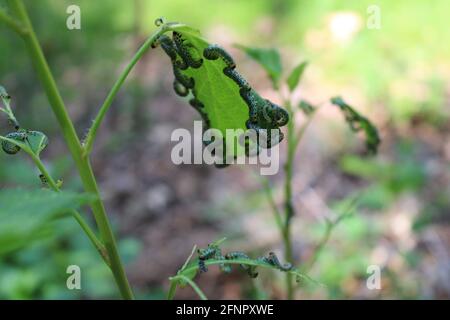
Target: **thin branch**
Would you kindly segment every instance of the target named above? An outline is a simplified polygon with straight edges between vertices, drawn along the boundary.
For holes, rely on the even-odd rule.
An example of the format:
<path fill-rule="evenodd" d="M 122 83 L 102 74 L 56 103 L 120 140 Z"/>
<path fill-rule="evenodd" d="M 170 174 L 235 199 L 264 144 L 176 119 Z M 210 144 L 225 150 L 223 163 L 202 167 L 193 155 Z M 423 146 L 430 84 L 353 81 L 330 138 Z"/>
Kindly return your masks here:
<path fill-rule="evenodd" d="M 283 229 L 283 224 L 282 220 L 281 213 L 276 203 L 273 195 L 272 188 L 270 185 L 269 179 L 267 177 L 263 177 L 261 180 L 262 185 L 263 185 L 266 196 L 273 213 L 275 220 L 277 225 L 281 232 Z"/>
<path fill-rule="evenodd" d="M 87 157 L 91 153 L 93 146 L 93 144 L 97 134 L 97 132 L 105 116 L 115 98 L 126 79 L 133 68 L 159 36 L 168 30 L 164 25 L 148 38 L 136 53 L 117 80 L 116 82 L 107 96 L 97 115 L 94 120 L 92 125 L 88 132 L 87 136 L 84 142 L 83 153 L 83 157 Z"/>
<path fill-rule="evenodd" d="M 18 146 L 25 152 L 30 156 L 34 163 L 46 180 L 51 189 L 56 192 L 60 192 L 61 191 L 57 184 L 48 171 L 38 155 L 36 155 L 28 145 L 24 143 L 19 142 L 15 140 L 0 136 L 0 140 L 8 142 L 14 144 Z M 106 250 L 104 246 L 101 242 L 97 237 L 94 232 L 83 218 L 78 211 L 74 210 L 70 210 L 70 212 L 92 243 L 96 249 L 100 254 L 107 265 L 110 266 L 110 261 Z"/>
<path fill-rule="evenodd" d="M 28 30 L 17 21 L 13 18 L 7 14 L 7 13 L 4 9 L 0 8 L 0 22 L 2 22 L 8 27 L 12 30 L 19 34 L 21 36 L 25 36 L 28 32 Z"/>

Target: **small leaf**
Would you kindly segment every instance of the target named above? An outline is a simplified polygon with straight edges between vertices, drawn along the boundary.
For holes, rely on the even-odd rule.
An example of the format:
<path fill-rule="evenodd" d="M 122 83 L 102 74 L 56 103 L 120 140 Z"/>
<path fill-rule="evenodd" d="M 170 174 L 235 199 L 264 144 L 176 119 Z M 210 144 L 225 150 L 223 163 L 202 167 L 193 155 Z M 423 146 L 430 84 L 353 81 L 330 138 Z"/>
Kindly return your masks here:
<path fill-rule="evenodd" d="M 88 194 L 82 194 L 68 191 L 60 192 L 54 192 L 44 189 L 29 191 L 21 189 L 2 189 L 0 192 L 0 255 L 19 249 L 29 244 L 34 240 L 42 236 L 44 231 L 51 226 L 51 222 L 55 219 L 66 215 L 70 209 L 76 209 L 82 205 L 92 202 L 96 198 Z"/>
<path fill-rule="evenodd" d="M 301 79 L 305 69 L 308 63 L 309 62 L 305 61 L 301 63 L 298 66 L 293 69 L 287 80 L 288 86 L 291 92 L 296 88 Z"/>
<path fill-rule="evenodd" d="M 254 48 L 248 47 L 241 45 L 236 45 L 236 47 L 244 51 L 250 57 L 261 65 L 265 69 L 269 76 L 272 81 L 274 88 L 278 88 L 279 80 L 282 74 L 282 67 L 280 55 L 277 49 L 271 48 Z"/>
<path fill-rule="evenodd" d="M 299 104 L 299 108 L 301 109 L 306 116 L 310 116 L 312 114 L 316 111 L 316 107 L 311 104 L 305 100 L 302 99 Z"/>
<path fill-rule="evenodd" d="M 330 100 L 334 105 L 338 106 L 343 113 L 346 121 L 349 125 L 352 130 L 356 132 L 362 130 L 365 132 L 367 149 L 370 154 L 376 154 L 381 140 L 380 140 L 377 128 L 365 117 L 361 115 L 350 106 L 340 97 L 335 97 Z"/>
<path fill-rule="evenodd" d="M 27 134 L 27 140 L 28 144 L 33 152 L 34 154 L 38 155 L 46 148 L 49 142 L 47 136 L 43 133 L 39 131 L 28 131 Z"/>

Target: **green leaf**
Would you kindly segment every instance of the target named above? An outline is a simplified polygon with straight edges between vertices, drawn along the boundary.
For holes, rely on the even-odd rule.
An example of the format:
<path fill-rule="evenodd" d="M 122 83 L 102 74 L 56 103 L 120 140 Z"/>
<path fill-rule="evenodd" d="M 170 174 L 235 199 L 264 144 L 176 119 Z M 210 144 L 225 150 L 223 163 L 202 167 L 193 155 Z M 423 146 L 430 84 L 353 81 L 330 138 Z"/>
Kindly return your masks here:
<path fill-rule="evenodd" d="M 365 132 L 366 143 L 367 149 L 370 154 L 376 154 L 381 140 L 380 140 L 377 128 L 365 117 L 361 115 L 356 111 L 349 105 L 340 97 L 335 97 L 331 99 L 331 103 L 339 107 L 341 111 L 344 115 L 346 121 L 352 130 L 356 132 L 361 130 Z"/>
<path fill-rule="evenodd" d="M 316 111 L 316 107 L 311 104 L 305 100 L 302 99 L 299 104 L 299 108 L 301 109 L 306 116 L 310 116 L 312 114 Z"/>
<path fill-rule="evenodd" d="M 245 154 L 244 147 L 237 143 L 238 136 L 226 137 L 226 130 L 229 129 L 247 131 L 247 122 L 249 119 L 249 107 L 239 93 L 240 89 L 239 85 L 229 77 L 224 74 L 224 69 L 228 66 L 223 59 L 210 60 L 203 57 L 203 51 L 211 45 L 200 35 L 199 31 L 185 25 L 175 24 L 170 24 L 170 30 L 179 33 L 188 45 L 190 51 L 195 55 L 197 59 L 204 58 L 201 66 L 197 68 L 190 67 L 185 70 L 179 69 L 178 71 L 183 75 L 194 80 L 195 85 L 193 91 L 197 100 L 201 102 L 203 108 L 196 108 L 202 116 L 203 120 L 207 119 L 209 123 L 208 127 L 219 130 L 223 135 L 228 154 L 238 157 Z M 256 101 L 255 104 L 259 106 L 268 103 L 257 92 L 251 89 L 250 93 L 252 101 Z M 234 150 L 229 148 L 230 145 L 235 145 Z"/>
<path fill-rule="evenodd" d="M 307 61 L 300 63 L 298 66 L 293 69 L 287 80 L 287 83 L 289 88 L 291 92 L 296 88 L 301 79 L 305 69 L 308 63 Z"/>
<path fill-rule="evenodd" d="M 33 152 L 34 154 L 39 155 L 47 146 L 49 142 L 47 136 L 43 133 L 39 131 L 29 131 L 28 134 L 27 141 L 29 146 Z"/>
<path fill-rule="evenodd" d="M 51 222 L 60 217 L 67 216 L 70 209 L 76 209 L 82 205 L 92 202 L 96 198 L 88 194 L 82 194 L 68 191 L 60 192 L 55 192 L 44 189 L 29 191 L 21 189 L 2 189 L 0 192 L 0 255 L 19 249 L 29 244 L 35 239 L 41 237 L 50 226 L 51 228 Z"/>
<path fill-rule="evenodd" d="M 236 47 L 244 51 L 251 58 L 257 62 L 265 69 L 269 76 L 272 81 L 273 86 L 276 90 L 278 87 L 280 78 L 282 74 L 282 67 L 280 55 L 277 49 L 271 48 L 254 48 L 248 47 L 241 45 L 236 45 Z"/>

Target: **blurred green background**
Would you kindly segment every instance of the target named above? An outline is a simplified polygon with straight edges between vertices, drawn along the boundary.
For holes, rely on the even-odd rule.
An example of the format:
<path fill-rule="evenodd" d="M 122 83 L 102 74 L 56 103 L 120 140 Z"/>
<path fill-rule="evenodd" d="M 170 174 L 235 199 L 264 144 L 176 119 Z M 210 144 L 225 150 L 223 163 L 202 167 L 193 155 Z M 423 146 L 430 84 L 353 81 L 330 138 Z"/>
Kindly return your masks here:
<path fill-rule="evenodd" d="M 337 227 L 309 275 L 326 286 L 301 285 L 297 298 L 389 298 L 425 299 L 450 297 L 450 61 L 450 33 L 447 25 L 450 2 L 445 0 L 422 1 L 290 0 L 171 1 L 137 0 L 131 1 L 41 0 L 26 2 L 38 35 L 80 136 L 84 135 L 115 78 L 136 49 L 155 28 L 154 20 L 160 16 L 197 27 L 210 42 L 221 44 L 233 54 L 241 72 L 265 97 L 280 102 L 261 68 L 233 46 L 237 43 L 252 47 L 275 47 L 280 50 L 286 75 L 300 61 L 309 60 L 302 84 L 293 97 L 323 105 L 302 142 L 296 163 L 294 198 L 298 214 L 294 219 L 294 247 L 299 263 L 306 260 L 324 232 L 324 220 L 357 193 L 362 195 L 356 212 Z M 102 192 L 120 240 L 120 250 L 127 264 L 127 271 L 139 298 L 163 298 L 168 286 L 167 276 L 174 275 L 195 244 L 202 246 L 222 236 L 229 237 L 224 247 L 231 250 L 242 249 L 256 255 L 269 251 L 282 252 L 282 247 L 264 195 L 251 167 L 239 166 L 218 170 L 205 166 L 174 166 L 170 160 L 170 130 L 180 127 L 192 129 L 192 121 L 199 118 L 171 89 L 171 68 L 161 50 L 150 50 L 138 65 L 122 90 L 104 124 L 92 159 Z M 51 235 L 20 251 L 0 256 L 0 299 L 49 299 L 108 298 L 117 296 L 110 274 L 75 222 L 69 219 L 61 221 Z M 23 126 L 46 132 L 52 141 L 43 156 L 54 176 L 63 178 L 65 187 L 77 190 L 80 184 L 50 108 L 20 39 L 0 24 L 0 82 L 13 97 L 13 106 Z M 212 269 L 199 277 L 199 284 L 210 298 L 284 298 L 283 280 L 279 274 L 264 270 L 254 283 L 238 272 L 228 276 Z M 338 93 L 379 126 L 382 139 L 379 155 L 371 159 L 359 157 L 362 142 L 349 132 L 339 113 L 325 102 Z M 12 158 L 2 153 L 0 157 L 0 187 L 40 188 L 40 182 L 29 160 L 23 155 Z M 78 264 L 82 271 L 82 290 L 69 291 L 65 286 L 66 266 Z M 382 290 L 367 290 L 367 266 L 376 264 L 382 268 Z M 73 3 L 81 7 L 81 30 L 66 29 L 67 7 Z M 381 29 L 367 29 L 368 8 L 376 4 L 381 10 Z M 281 202 L 281 173 L 272 177 L 276 198 Z M 179 291 L 179 297 L 192 298 L 196 295 L 189 289 Z M 7 121 L 1 121 L 0 128 L 2 135 L 8 130 Z"/>

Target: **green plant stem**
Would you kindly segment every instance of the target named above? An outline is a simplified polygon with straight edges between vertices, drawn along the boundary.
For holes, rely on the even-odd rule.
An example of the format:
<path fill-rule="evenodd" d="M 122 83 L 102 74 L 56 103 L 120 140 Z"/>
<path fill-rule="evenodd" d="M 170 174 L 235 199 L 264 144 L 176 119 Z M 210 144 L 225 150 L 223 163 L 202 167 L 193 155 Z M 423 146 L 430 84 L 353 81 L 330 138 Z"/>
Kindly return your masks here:
<path fill-rule="evenodd" d="M 194 282 L 189 278 L 183 275 L 177 275 L 177 276 L 170 278 L 169 278 L 172 283 L 175 283 L 176 286 L 179 281 L 184 281 L 190 285 L 194 290 L 200 298 L 202 300 L 208 300 L 206 296 L 202 291 L 197 285 L 195 282 Z M 172 300 L 174 296 L 171 296 L 169 300 Z"/>
<path fill-rule="evenodd" d="M 276 269 L 276 267 L 265 264 L 259 263 L 253 260 L 245 259 L 233 259 L 231 260 L 224 259 L 220 260 L 209 260 L 205 261 L 205 266 L 225 264 L 246 265 Z M 171 280 L 179 276 L 189 277 L 187 275 L 191 275 L 198 270 L 198 264 L 192 264 L 179 271 L 177 275 L 169 279 Z M 168 300 L 172 300 L 175 296 L 178 285 L 178 281 L 171 281 L 171 285 L 168 292 L 167 296 Z M 285 272 L 290 275 L 296 277 L 303 278 L 312 282 L 317 282 L 310 278 L 306 275 L 300 272 L 296 269 Z"/>
<path fill-rule="evenodd" d="M 275 221 L 280 232 L 283 232 L 283 223 L 281 213 L 278 208 L 272 193 L 272 188 L 271 188 L 269 179 L 267 177 L 263 177 L 262 180 L 262 184 L 264 188 L 265 193 L 274 216 Z"/>
<path fill-rule="evenodd" d="M 8 27 L 17 33 L 22 36 L 26 34 L 28 31 L 19 23 L 14 19 L 9 16 L 3 9 L 0 9 L 0 22 L 2 22 Z"/>
<path fill-rule="evenodd" d="M 293 115 L 294 115 L 290 102 L 288 100 L 285 105 L 290 116 L 290 120 L 287 127 L 287 143 L 288 141 L 287 159 L 284 167 L 285 175 L 284 197 L 285 219 L 282 235 L 284 246 L 284 253 L 286 261 L 294 264 L 293 257 L 293 252 L 291 234 L 291 219 L 295 213 L 292 201 L 292 191 L 293 169 L 293 164 L 295 156 L 296 147 L 295 136 L 295 123 Z M 295 288 L 291 274 L 287 272 L 286 277 L 287 299 L 292 300 L 295 294 Z"/>
<path fill-rule="evenodd" d="M 25 7 L 22 0 L 10 0 L 10 4 L 15 14 L 29 31 L 23 38 L 39 78 L 44 88 L 53 111 L 58 121 L 64 137 L 81 178 L 85 191 L 96 195 L 97 199 L 90 205 L 103 243 L 108 253 L 111 265 L 111 269 L 119 289 L 123 298 L 128 299 L 132 299 L 133 295 L 126 276 L 125 271 L 118 252 L 115 238 L 110 225 L 90 163 L 88 158 L 82 156 L 83 149 L 79 140 L 72 122 L 70 119 L 54 79 L 37 38 Z"/>
<path fill-rule="evenodd" d="M 111 106 L 113 101 L 129 74 L 133 68 L 159 36 L 168 30 L 164 25 L 148 38 L 136 53 L 117 80 L 105 100 L 93 122 L 92 126 L 89 130 L 86 138 L 84 144 L 83 156 L 86 157 L 91 153 L 93 146 L 94 141 L 98 130 L 107 112 Z"/>
<path fill-rule="evenodd" d="M 71 214 L 78 223 L 96 249 L 99 253 L 106 264 L 111 268 L 111 265 L 108 254 L 104 246 L 101 242 L 97 237 L 94 232 L 83 218 L 78 211 L 74 210 L 70 210 Z M 37 155 L 36 155 L 30 150 L 29 154 L 37 167 L 48 183 L 51 189 L 56 192 L 60 192 L 60 189 L 57 184 L 51 176 L 45 166 Z"/>
<path fill-rule="evenodd" d="M 313 267 L 317 261 L 321 253 L 330 239 L 333 232 L 336 227 L 345 219 L 351 215 L 354 208 L 359 198 L 357 197 L 351 201 L 345 211 L 341 214 L 334 220 L 332 221 L 328 219 L 325 220 L 325 229 L 324 233 L 322 237 L 315 247 L 311 256 L 311 257 L 302 269 L 307 274 Z"/>
<path fill-rule="evenodd" d="M 38 169 L 45 178 L 49 186 L 52 190 L 56 192 L 60 192 L 60 189 L 57 184 L 51 176 L 45 166 L 42 162 L 39 156 L 35 154 L 27 144 L 19 142 L 15 140 L 0 136 L 0 140 L 9 142 L 18 146 L 31 157 L 34 163 Z M 101 242 L 97 237 L 94 232 L 83 218 L 78 211 L 74 210 L 70 210 L 70 212 L 75 219 L 79 224 L 82 229 L 88 237 L 96 249 L 100 254 L 105 262 L 110 266 L 109 258 L 105 248 Z"/>

